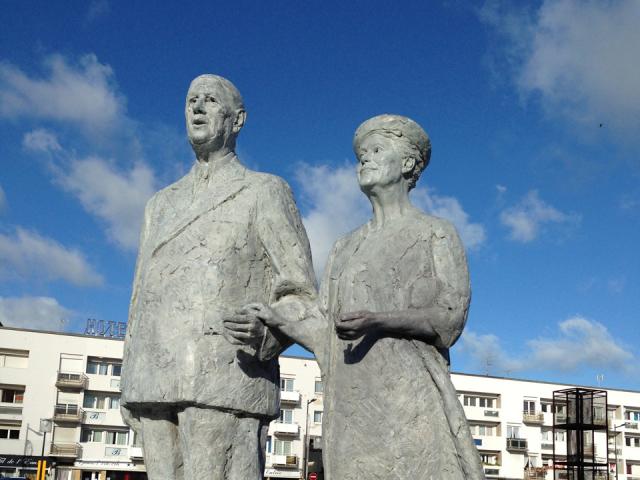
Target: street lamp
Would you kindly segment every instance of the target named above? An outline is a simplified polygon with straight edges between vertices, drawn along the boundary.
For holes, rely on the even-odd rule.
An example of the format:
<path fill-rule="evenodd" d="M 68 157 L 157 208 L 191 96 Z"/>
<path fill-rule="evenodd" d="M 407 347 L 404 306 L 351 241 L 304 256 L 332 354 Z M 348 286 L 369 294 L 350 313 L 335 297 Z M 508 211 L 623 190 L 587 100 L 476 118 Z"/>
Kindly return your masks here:
<path fill-rule="evenodd" d="M 42 443 L 41 456 L 44 457 L 46 438 L 47 433 L 51 432 L 52 430 L 52 420 L 50 419 L 40 419 L 40 423 L 39 432 L 43 434 L 43 439 Z"/>
<path fill-rule="evenodd" d="M 308 413 L 310 404 L 316 401 L 316 398 L 311 398 L 313 399 L 306 400 L 306 416 L 304 444 L 304 480 L 307 480 L 308 476 L 308 471 L 309 441 L 309 436 L 308 432 L 309 428 L 309 417 Z"/>
<path fill-rule="evenodd" d="M 626 422 L 616 426 L 615 425 L 613 426 L 614 436 L 615 464 L 615 468 L 616 480 L 618 480 L 618 470 L 619 472 L 618 465 L 618 459 L 617 438 L 617 433 L 618 428 L 626 427 L 627 423 L 628 422 Z"/>

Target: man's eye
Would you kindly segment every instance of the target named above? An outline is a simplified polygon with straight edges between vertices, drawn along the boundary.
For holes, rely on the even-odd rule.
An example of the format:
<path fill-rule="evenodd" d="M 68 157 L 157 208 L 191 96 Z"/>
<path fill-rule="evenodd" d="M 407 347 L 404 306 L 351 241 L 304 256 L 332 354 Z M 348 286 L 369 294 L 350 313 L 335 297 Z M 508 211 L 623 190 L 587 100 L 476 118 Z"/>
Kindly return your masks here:
<path fill-rule="evenodd" d="M 194 97 L 193 97 L 189 99 L 189 102 L 193 104 L 194 103 L 196 102 L 196 98 Z"/>
<path fill-rule="evenodd" d="M 215 101 L 216 101 L 214 97 L 208 96 L 206 97 L 206 101 L 211 103 L 215 103 Z"/>
<path fill-rule="evenodd" d="M 379 147 L 375 147 L 374 149 L 374 153 L 379 153 L 379 149 L 380 151 Z"/>

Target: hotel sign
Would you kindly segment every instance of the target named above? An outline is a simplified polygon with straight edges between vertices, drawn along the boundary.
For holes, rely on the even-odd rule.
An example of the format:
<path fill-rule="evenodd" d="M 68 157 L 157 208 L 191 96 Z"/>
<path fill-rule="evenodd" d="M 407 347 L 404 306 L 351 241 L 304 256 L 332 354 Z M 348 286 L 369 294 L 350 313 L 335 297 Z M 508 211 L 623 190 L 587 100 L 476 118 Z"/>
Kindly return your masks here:
<path fill-rule="evenodd" d="M 100 337 L 124 339 L 126 333 L 127 323 L 123 322 L 110 321 L 93 319 L 87 319 L 85 331 L 85 335 L 88 335 Z"/>

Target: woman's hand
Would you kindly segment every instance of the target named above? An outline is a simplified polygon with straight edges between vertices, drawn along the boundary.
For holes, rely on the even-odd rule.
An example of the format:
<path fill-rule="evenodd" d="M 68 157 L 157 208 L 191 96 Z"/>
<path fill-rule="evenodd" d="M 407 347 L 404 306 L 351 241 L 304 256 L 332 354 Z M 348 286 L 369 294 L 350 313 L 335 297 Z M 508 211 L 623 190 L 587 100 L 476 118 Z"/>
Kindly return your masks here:
<path fill-rule="evenodd" d="M 368 332 L 379 330 L 381 326 L 381 316 L 375 312 L 365 311 L 357 311 L 342 314 L 335 322 L 335 326 L 338 337 L 344 340 L 354 340 L 363 336 Z"/>

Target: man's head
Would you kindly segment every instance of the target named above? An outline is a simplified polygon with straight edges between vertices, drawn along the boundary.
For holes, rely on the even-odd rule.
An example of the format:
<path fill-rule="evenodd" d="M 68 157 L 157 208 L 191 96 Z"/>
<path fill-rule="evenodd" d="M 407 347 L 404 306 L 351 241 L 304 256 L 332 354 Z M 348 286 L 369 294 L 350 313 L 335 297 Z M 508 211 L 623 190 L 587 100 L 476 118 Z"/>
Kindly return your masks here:
<path fill-rule="evenodd" d="M 353 142 L 354 150 L 358 156 L 360 143 L 371 134 L 379 134 L 391 139 L 396 143 L 398 150 L 402 152 L 406 164 L 412 167 L 405 173 L 409 183 L 408 188 L 413 189 L 421 174 L 429 163 L 431 154 L 431 145 L 429 137 L 419 124 L 409 118 L 399 115 L 383 114 L 368 119 L 357 128 Z"/>
<path fill-rule="evenodd" d="M 206 74 L 195 78 L 191 83 L 187 96 L 185 108 L 186 123 L 189 139 L 197 155 L 201 153 L 209 153 L 223 150 L 234 151 L 236 138 L 244 124 L 246 116 L 241 95 L 234 85 L 226 79 L 216 75 Z"/>

